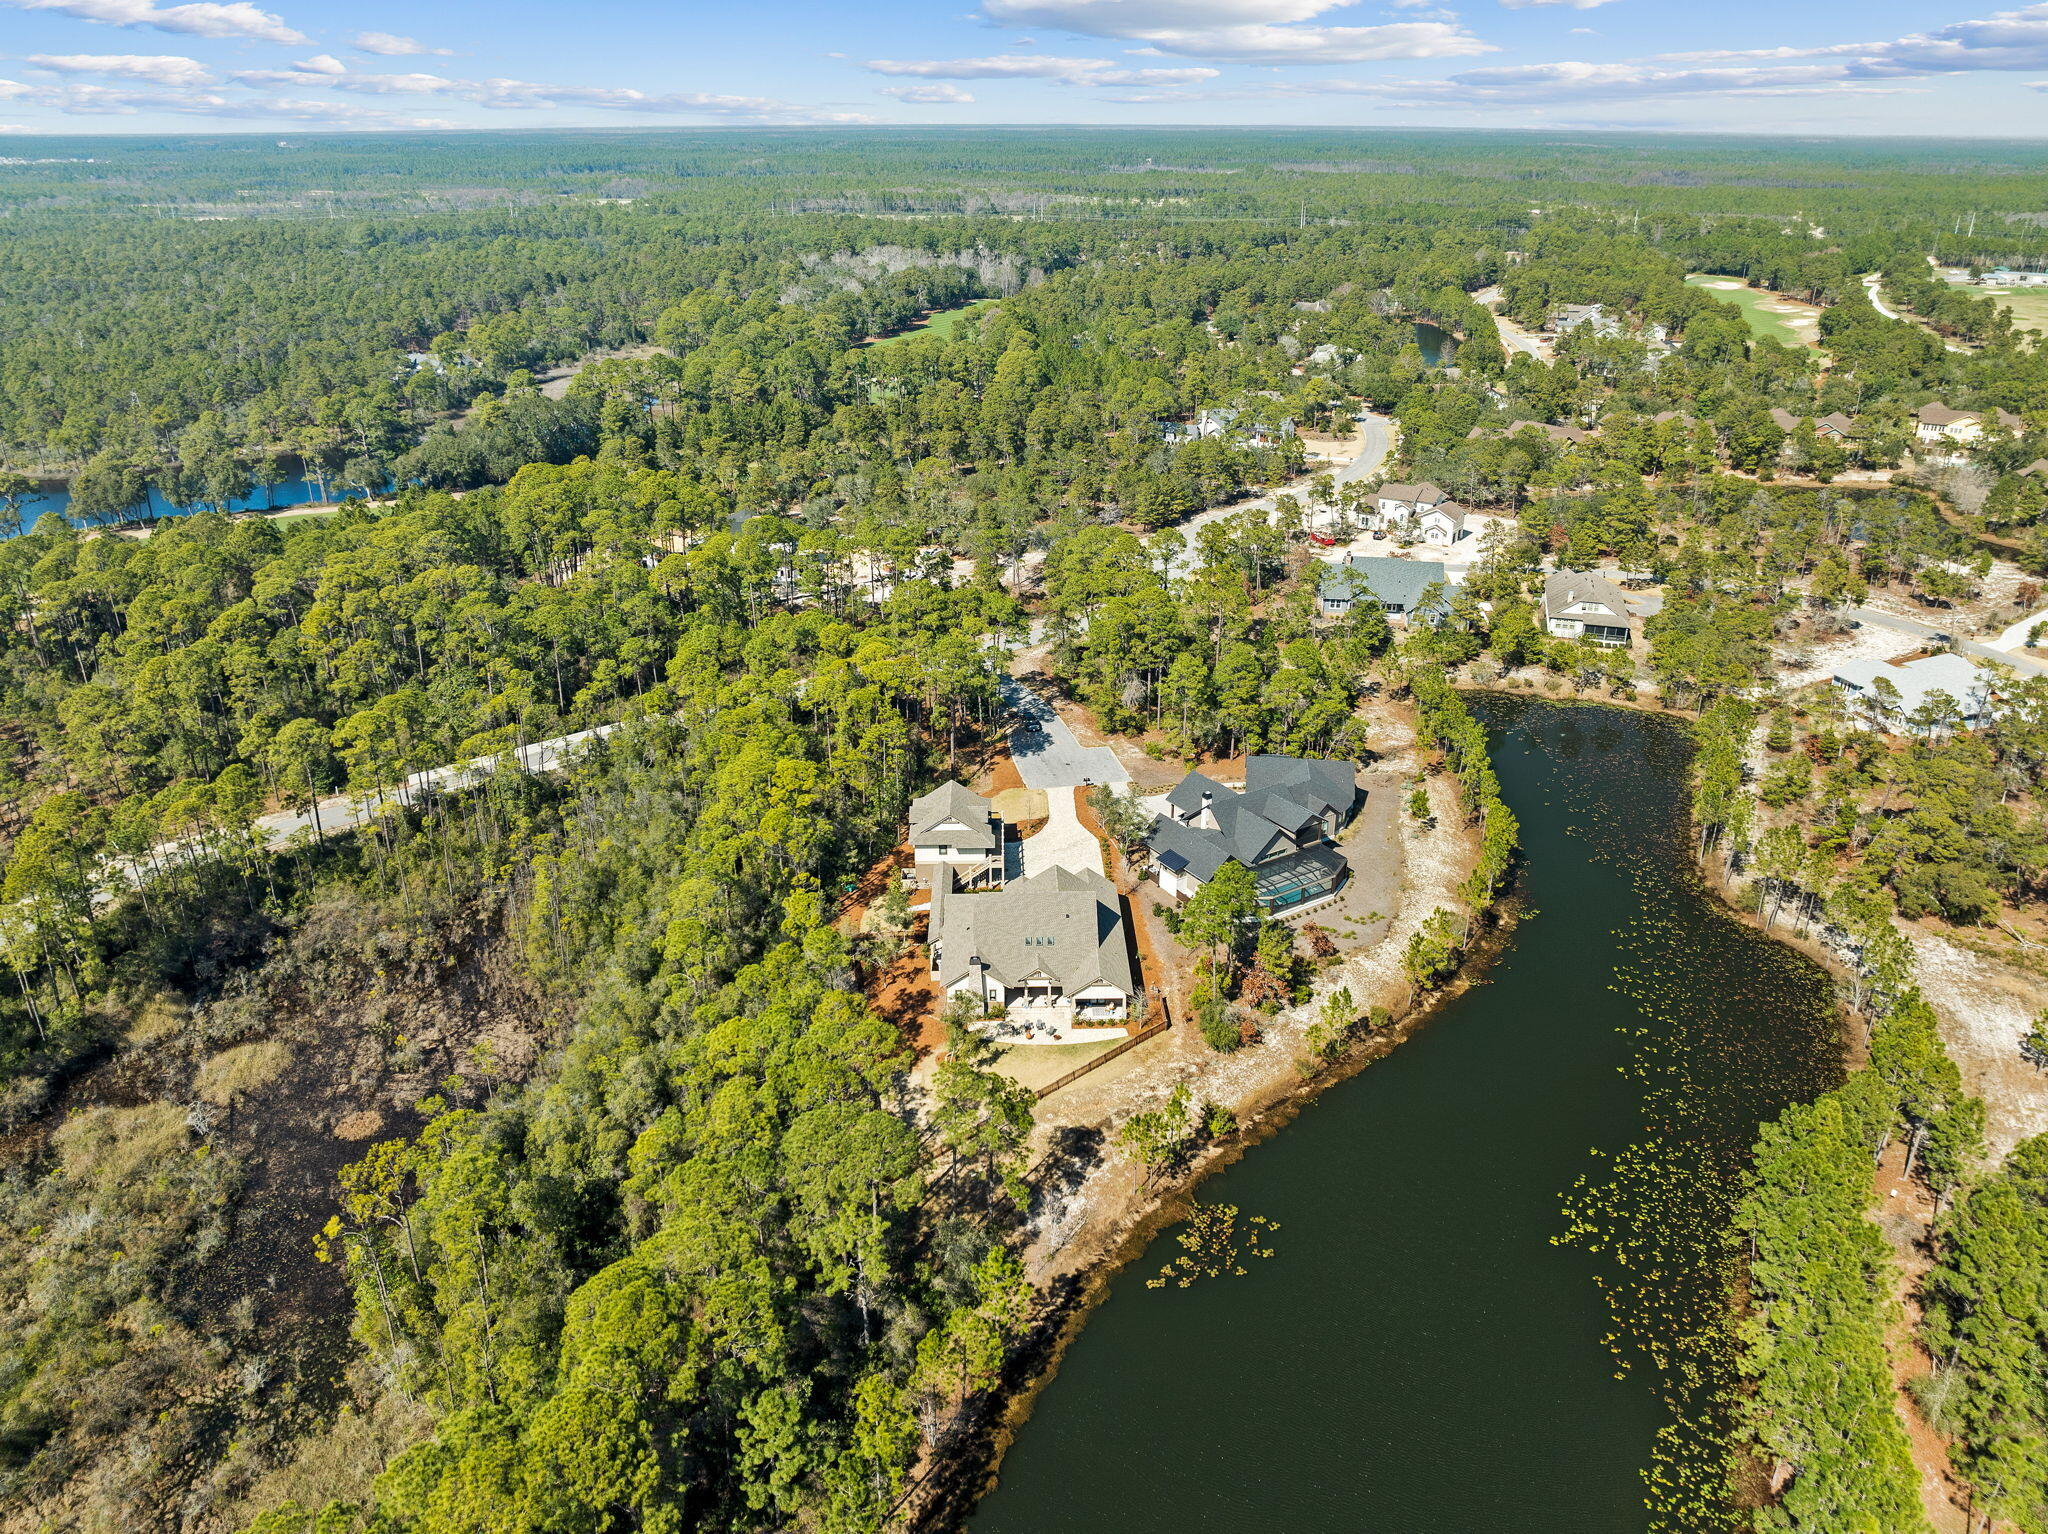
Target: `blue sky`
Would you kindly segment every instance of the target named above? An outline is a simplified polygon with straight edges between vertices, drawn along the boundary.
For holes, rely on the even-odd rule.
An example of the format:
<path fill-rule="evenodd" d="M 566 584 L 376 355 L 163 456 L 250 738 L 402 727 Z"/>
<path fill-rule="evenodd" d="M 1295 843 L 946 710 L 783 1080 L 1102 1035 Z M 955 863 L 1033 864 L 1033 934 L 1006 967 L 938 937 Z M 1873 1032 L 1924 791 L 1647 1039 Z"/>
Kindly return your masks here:
<path fill-rule="evenodd" d="M 1868 0 L 1726 0 L 1711 6 L 1664 0 L 1366 0 L 981 0 L 838 0 L 653 3 L 648 0 L 339 3 L 322 0 L 0 0 L 0 133 L 23 134 L 694 125 L 999 123 L 1417 125 L 2048 137 L 2048 2 L 2008 9 Z"/>

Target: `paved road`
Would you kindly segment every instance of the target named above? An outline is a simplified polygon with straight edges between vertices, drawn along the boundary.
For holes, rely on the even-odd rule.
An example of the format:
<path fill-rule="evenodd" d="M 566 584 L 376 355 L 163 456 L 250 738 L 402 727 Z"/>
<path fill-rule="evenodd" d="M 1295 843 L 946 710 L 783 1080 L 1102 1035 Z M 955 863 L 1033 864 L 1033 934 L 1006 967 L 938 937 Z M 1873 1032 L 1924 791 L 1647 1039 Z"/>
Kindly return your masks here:
<path fill-rule="evenodd" d="M 1052 707 L 1013 678 L 1001 679 L 1002 693 L 1015 721 L 1010 732 L 1011 752 L 1025 786 L 1050 790 L 1099 783 L 1122 784 L 1130 777 L 1109 747 L 1084 747 Z"/>
<path fill-rule="evenodd" d="M 1472 296 L 1475 301 L 1493 312 L 1499 339 L 1505 349 L 1511 352 L 1519 351 L 1539 361 L 1547 361 L 1547 345 L 1538 337 L 1527 332 L 1492 308 L 1503 299 L 1499 288 L 1495 286 L 1476 291 Z"/>
<path fill-rule="evenodd" d="M 1169 564 L 1168 572 L 1172 579 L 1187 579 L 1199 561 L 1198 534 L 1203 526 L 1250 511 L 1262 511 L 1271 517 L 1279 495 L 1290 494 L 1301 500 L 1307 495 L 1314 475 L 1308 475 L 1254 499 L 1209 508 L 1173 525 L 1186 541 L 1183 548 Z M 1393 448 L 1393 419 L 1368 411 L 1357 415 L 1359 450 L 1350 461 L 1329 471 L 1332 482 L 1338 487 L 1377 473 Z"/>
<path fill-rule="evenodd" d="M 510 760 L 517 769 L 531 772 L 548 771 L 568 764 L 583 746 L 625 727 L 620 722 L 529 744 L 505 756 L 479 757 L 413 774 L 385 800 L 350 794 L 327 796 L 315 802 L 318 835 L 333 835 L 355 830 L 374 819 L 384 801 L 410 802 L 426 791 L 460 791 L 481 782 Z M 275 850 L 316 834 L 315 814 L 291 809 L 258 817 L 252 826 L 262 845 Z M 137 865 L 128 859 L 108 865 L 114 877 L 139 884 Z M 179 843 L 158 848 L 159 858 L 176 853 Z"/>
<path fill-rule="evenodd" d="M 1881 273 L 1869 273 L 1862 278 L 1862 284 L 1865 288 L 1870 302 L 1879 314 L 1888 319 L 1899 320 L 1905 317 L 1885 303 L 1880 291 Z"/>
<path fill-rule="evenodd" d="M 1939 633 L 1953 632 L 1927 623 L 1867 608 L 1854 608 L 1847 611 L 1848 617 L 1859 622 L 1920 639 L 1927 639 Z M 1981 643 L 1957 638 L 1954 648 L 1960 653 L 1975 659 L 1986 660 L 2008 665 L 2021 672 L 2034 675 L 2048 675 L 2048 665 L 2032 658 L 1997 649 Z"/>
<path fill-rule="evenodd" d="M 1914 316 L 1904 314 L 1890 307 L 1883 298 L 1880 291 L 1881 273 L 1872 273 L 1864 276 L 1862 282 L 1872 305 L 1881 316 L 1889 319 L 1907 321 L 1933 334 L 1931 328 Z M 1942 337 L 1944 348 L 1951 353 L 1967 354 L 1971 349 Z"/>
<path fill-rule="evenodd" d="M 411 774 L 393 797 L 407 803 L 424 792 L 461 790 L 475 785 L 496 772 L 506 759 L 499 757 L 477 757 L 467 761 Z M 530 744 L 510 754 L 518 768 L 529 772 L 548 771 L 566 764 L 582 746 L 622 728 L 621 724 L 612 724 Z M 320 831 L 325 834 L 356 828 L 376 817 L 379 801 L 352 795 L 336 795 L 317 801 Z M 276 847 L 315 829 L 312 816 L 298 811 L 287 811 L 260 817 L 254 825 L 267 843 Z"/>

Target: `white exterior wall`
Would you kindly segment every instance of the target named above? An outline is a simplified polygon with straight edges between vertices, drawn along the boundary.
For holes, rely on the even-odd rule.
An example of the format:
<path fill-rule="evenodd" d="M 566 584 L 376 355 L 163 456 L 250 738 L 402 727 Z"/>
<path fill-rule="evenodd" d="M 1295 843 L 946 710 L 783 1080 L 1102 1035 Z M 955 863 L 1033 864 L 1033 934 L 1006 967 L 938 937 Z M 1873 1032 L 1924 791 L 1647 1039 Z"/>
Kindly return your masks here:
<path fill-rule="evenodd" d="M 1128 1011 L 1130 997 L 1122 990 L 1107 985 L 1099 985 L 1086 988 L 1066 998 L 1078 1006 L 1094 1006 L 1099 1012 L 1113 1005 L 1114 1015 L 1121 1016 Z"/>

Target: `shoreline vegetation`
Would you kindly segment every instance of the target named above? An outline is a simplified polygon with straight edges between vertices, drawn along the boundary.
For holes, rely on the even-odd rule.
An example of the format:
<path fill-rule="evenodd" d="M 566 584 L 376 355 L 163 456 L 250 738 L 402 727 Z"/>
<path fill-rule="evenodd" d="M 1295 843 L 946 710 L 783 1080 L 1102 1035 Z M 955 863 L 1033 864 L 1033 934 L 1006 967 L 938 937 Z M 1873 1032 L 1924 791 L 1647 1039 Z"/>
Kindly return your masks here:
<path fill-rule="evenodd" d="M 1706 889 L 1729 917 L 1816 962 L 1836 981 L 1843 1082 L 1764 1125 L 1731 1231 L 1748 1252 L 1740 1287 L 1730 1295 L 1725 1348 L 1747 1382 L 1734 1449 L 1754 1459 L 1729 1465 L 1728 1488 L 1737 1506 L 1781 1508 L 1793 1528 L 1863 1527 L 1906 1534 L 1947 1526 L 1929 1518 L 1937 1488 L 1956 1506 L 1971 1493 L 1950 1462 L 1920 1452 L 1931 1436 L 1909 1353 L 1918 1347 L 1900 1300 L 1899 1259 L 1873 1219 L 1886 1188 L 1922 1177 L 1935 1198 L 1922 1239 L 1931 1239 L 1944 1201 L 1954 1198 L 1983 1157 L 1984 1103 L 1967 1092 L 1942 1043 L 1934 1010 L 1902 970 L 1867 968 L 1807 930 L 1771 924 L 1743 898 L 1752 885 L 1718 849 L 1718 829 L 1728 810 L 1721 785 L 1755 722 L 1755 711 L 1727 706 L 1701 714 L 1641 699 L 1565 697 L 1489 685 L 1460 689 L 1569 707 L 1618 710 L 1670 719 L 1695 739 L 1691 802 L 1695 860 Z M 2023 1145 L 2013 1171 L 1988 1178 L 2000 1208 L 2048 1193 L 2048 1140 Z M 1135 1229 L 1132 1252 L 1119 1254 L 1088 1292 L 1093 1298 L 1178 1209 Z M 1430 1009 L 1484 979 L 1484 967 L 1466 970 Z M 1512 936 L 1512 914 L 1497 929 L 1490 957 Z M 1947 1341 L 1957 1332 L 1944 1312 L 1933 1335 Z M 1962 1282 L 1936 1265 L 1933 1284 Z M 2048 1223 L 2034 1239 L 2048 1256 Z M 1701 1516 L 1699 1505 L 1662 1511 Z M 1693 1523 L 1655 1523 L 1678 1534 Z"/>

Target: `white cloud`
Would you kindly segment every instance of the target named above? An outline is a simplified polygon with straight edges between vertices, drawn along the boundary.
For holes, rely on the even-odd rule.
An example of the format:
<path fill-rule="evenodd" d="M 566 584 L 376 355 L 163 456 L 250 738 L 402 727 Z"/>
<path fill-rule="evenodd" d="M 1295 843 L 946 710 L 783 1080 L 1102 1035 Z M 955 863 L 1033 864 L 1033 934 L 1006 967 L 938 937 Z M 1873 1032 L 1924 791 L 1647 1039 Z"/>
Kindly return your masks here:
<path fill-rule="evenodd" d="M 1072 85 L 1166 86 L 1195 83 L 1216 77 L 1221 71 L 1203 67 L 1132 69 L 1110 60 L 1069 57 L 1009 54 L 970 58 L 935 60 L 867 60 L 863 67 L 877 74 L 935 79 L 1039 78 Z"/>
<path fill-rule="evenodd" d="M 563 86 L 497 78 L 481 82 L 451 81 L 459 95 L 489 109 L 554 108 L 565 106 L 587 106 L 634 113 L 702 115 L 768 124 L 863 124 L 876 121 L 870 114 L 820 110 L 774 99 L 698 92 L 651 94 L 628 88 Z"/>
<path fill-rule="evenodd" d="M 214 76 L 205 66 L 190 58 L 176 55 L 62 55 L 32 54 L 23 61 L 39 68 L 61 74 L 90 74 L 147 81 L 168 86 L 196 86 L 214 83 Z"/>
<path fill-rule="evenodd" d="M 1472 69 L 1435 80 L 1326 80 L 1293 84 L 1276 83 L 1233 93 L 1183 92 L 1149 99 L 1185 100 L 1326 95 L 1368 96 L 1402 107 L 1450 109 L 1520 108 L 1540 111 L 1547 106 L 1672 98 L 1884 97 L 1918 92 L 1927 78 L 1978 72 L 2048 70 L 2048 2 L 1968 20 L 1890 41 L 1664 54 L 1648 60 L 1601 63 L 1568 61 Z M 2027 82 L 2032 89 L 2048 89 L 2044 82 Z"/>
<path fill-rule="evenodd" d="M 1087 35 L 1121 37 L 1168 29 L 1195 30 L 1244 25 L 1281 24 L 1308 20 L 1336 6 L 1344 0 L 988 0 L 983 9 L 992 21 L 1046 26 Z"/>
<path fill-rule="evenodd" d="M 1135 35 L 1159 52 L 1249 64 L 1317 64 L 1459 57 L 1500 51 L 1454 23 L 1419 21 L 1364 27 L 1296 27 L 1249 25 L 1200 30 L 1167 29 Z"/>
<path fill-rule="evenodd" d="M 1386 98 L 1406 106 L 1525 106 L 1549 103 L 1705 95 L 1748 96 L 1895 94 L 1904 89 L 1846 80 L 1836 66 L 1822 65 L 1711 69 L 1668 69 L 1640 63 L 1597 64 L 1577 61 L 1471 70 L 1438 81 L 1320 81 L 1294 87 L 1274 86 L 1275 93 L 1368 95 Z"/>
<path fill-rule="evenodd" d="M 896 86 L 878 88 L 878 94 L 911 104 L 971 104 L 977 99 L 970 93 L 950 84 L 937 83 L 931 84 Z"/>
<path fill-rule="evenodd" d="M 320 101 L 257 95 L 230 95 L 207 89 L 152 90 L 79 83 L 24 88 L 17 82 L 0 82 L 0 96 L 14 96 L 25 104 L 44 107 L 67 115 L 118 116 L 158 113 L 240 120 L 285 120 L 340 127 L 385 128 L 454 128 L 462 125 L 445 118 L 408 115 L 347 101 Z"/>
<path fill-rule="evenodd" d="M 775 99 L 699 92 L 649 93 L 629 88 L 561 85 L 504 78 L 476 80 L 419 72 L 384 73 L 355 70 L 329 55 L 317 55 L 280 70 L 245 70 L 231 76 L 236 83 L 252 88 L 281 87 L 328 90 L 380 96 L 415 95 L 465 101 L 490 110 L 551 110 L 570 105 L 633 113 L 696 116 L 771 124 L 860 124 L 876 121 L 870 114 L 822 110 Z"/>
<path fill-rule="evenodd" d="M 297 88 L 329 88 L 365 94 L 390 95 L 459 95 L 468 90 L 481 90 L 475 83 L 424 73 L 387 74 L 354 72 L 337 65 L 330 56 L 320 55 L 280 70 L 240 70 L 231 77 L 238 83 L 254 88 L 277 86 Z"/>
<path fill-rule="evenodd" d="M 2048 2 L 1994 14 L 1988 18 L 1962 21 L 1890 41 L 1841 43 L 1812 48 L 1783 47 L 1751 50 L 1710 50 L 1659 56 L 1675 62 L 1732 63 L 1754 60 L 1840 60 L 1846 76 L 1863 78 L 2048 68 Z"/>
<path fill-rule="evenodd" d="M 154 0 L 0 0 L 18 9 L 53 12 L 107 25 L 150 28 L 162 31 L 217 38 L 242 38 L 286 44 L 306 43 L 306 36 L 285 24 L 280 17 L 243 0 L 215 4 L 208 0 L 160 7 Z"/>
<path fill-rule="evenodd" d="M 351 45 L 358 51 L 383 56 L 410 56 L 427 55 L 452 56 L 455 50 L 430 47 L 412 38 L 381 31 L 365 31 L 355 35 Z"/>
<path fill-rule="evenodd" d="M 991 22 L 1053 27 L 1070 32 L 1142 42 L 1153 52 L 1253 64 L 1299 64 L 1468 56 L 1497 50 L 1452 21 L 1407 21 L 1369 27 L 1300 25 L 1336 7 L 1345 0 L 989 0 L 984 9 Z"/>
<path fill-rule="evenodd" d="M 1580 10 L 1592 9 L 1604 4 L 1612 3 L 1612 0 L 1499 0 L 1505 8 L 1514 9 L 1554 6 L 1563 6 Z"/>

